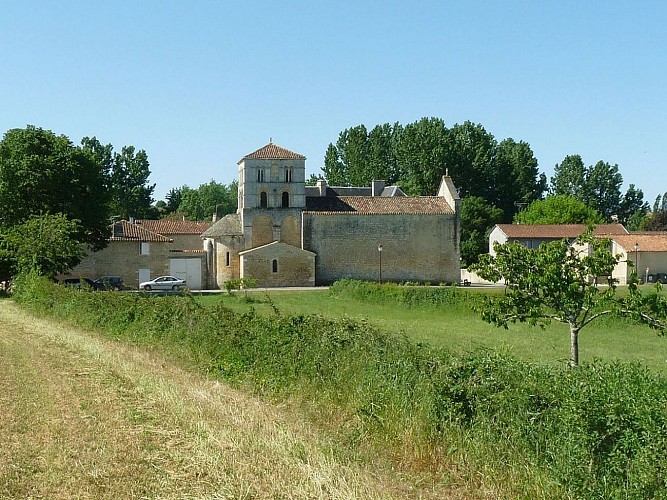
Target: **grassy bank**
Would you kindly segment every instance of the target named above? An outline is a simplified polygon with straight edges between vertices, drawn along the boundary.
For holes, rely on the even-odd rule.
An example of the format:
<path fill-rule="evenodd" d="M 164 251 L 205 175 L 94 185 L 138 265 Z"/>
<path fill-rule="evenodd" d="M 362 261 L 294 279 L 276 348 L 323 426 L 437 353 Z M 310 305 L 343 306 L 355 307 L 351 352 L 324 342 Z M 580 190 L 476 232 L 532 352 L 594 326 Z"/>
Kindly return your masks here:
<path fill-rule="evenodd" d="M 427 484 L 466 480 L 471 488 L 505 498 L 644 498 L 667 496 L 664 470 L 667 463 L 667 382 L 655 372 L 640 364 L 595 362 L 570 370 L 522 361 L 490 349 L 451 351 L 425 344 L 357 320 L 275 312 L 265 315 L 253 312 L 235 313 L 220 303 L 205 305 L 190 297 L 150 297 L 138 294 L 84 293 L 55 286 L 40 279 L 16 283 L 17 299 L 32 310 L 56 316 L 124 341 L 157 347 L 192 368 L 287 405 L 310 416 L 317 425 L 334 435 L 339 443 L 350 448 L 360 461 L 388 461 L 398 472 L 428 478 Z M 454 293 L 436 308 L 462 307 L 467 299 Z M 367 307 L 374 307 L 379 298 L 364 298 Z"/>
<path fill-rule="evenodd" d="M 521 360 L 560 367 L 569 363 L 569 331 L 566 325 L 555 322 L 543 329 L 522 324 L 511 325 L 509 330 L 500 329 L 483 321 L 470 307 L 471 301 L 480 294 L 503 292 L 499 289 L 440 287 L 431 289 L 423 287 L 408 288 L 390 284 L 379 287 L 374 283 L 351 282 L 337 282 L 330 290 L 296 291 L 251 291 L 247 293 L 222 294 L 200 297 L 201 303 L 210 306 L 220 303 L 240 314 L 253 310 L 260 314 L 272 314 L 275 308 L 290 314 L 320 314 L 334 318 L 349 318 L 366 321 L 384 331 L 406 336 L 416 342 L 423 342 L 455 352 L 466 352 L 477 349 L 487 349 L 507 354 Z M 655 331 L 627 320 L 602 318 L 582 331 L 580 341 L 582 361 L 590 363 L 599 358 L 606 361 L 639 362 L 667 376 L 667 339 L 658 336 Z M 424 300 L 418 299 L 422 294 L 432 295 Z M 398 294 L 407 294 L 402 299 Z"/>

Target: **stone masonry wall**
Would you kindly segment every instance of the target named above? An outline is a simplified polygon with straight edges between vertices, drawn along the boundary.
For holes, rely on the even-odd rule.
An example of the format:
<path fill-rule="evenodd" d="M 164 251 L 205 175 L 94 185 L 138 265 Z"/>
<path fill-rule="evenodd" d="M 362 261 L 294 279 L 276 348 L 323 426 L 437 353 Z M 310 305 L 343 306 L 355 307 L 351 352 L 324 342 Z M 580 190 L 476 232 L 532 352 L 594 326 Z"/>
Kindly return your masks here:
<path fill-rule="evenodd" d="M 316 252 L 316 284 L 321 285 L 329 284 L 338 279 L 349 278 L 368 280 L 380 280 L 380 253 L 377 245 L 383 244 L 381 269 L 383 281 L 403 282 L 407 281 L 428 282 L 433 284 L 458 282 L 460 278 L 460 264 L 455 215 L 376 215 L 303 213 L 304 249 Z"/>

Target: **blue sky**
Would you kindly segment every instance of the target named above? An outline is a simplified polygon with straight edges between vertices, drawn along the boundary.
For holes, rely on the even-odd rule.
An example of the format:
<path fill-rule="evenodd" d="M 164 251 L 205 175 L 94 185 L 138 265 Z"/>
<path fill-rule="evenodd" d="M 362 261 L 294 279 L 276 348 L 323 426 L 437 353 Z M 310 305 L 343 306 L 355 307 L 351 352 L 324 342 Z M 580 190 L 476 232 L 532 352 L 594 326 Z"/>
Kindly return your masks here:
<path fill-rule="evenodd" d="M 162 199 L 169 189 L 187 184 L 194 188 L 213 179 L 227 184 L 236 178 L 238 159 L 272 141 L 307 157 L 307 173 L 319 173 L 328 144 L 336 141 L 341 130 L 361 124 L 411 123 L 423 117 L 439 117 L 449 126 L 469 120 L 481 124 L 499 141 L 508 137 L 530 143 L 542 171 L 551 177 L 554 165 L 570 154 L 580 154 L 587 165 L 603 160 L 618 165 L 625 181 L 642 189 L 649 204 L 667 189 L 664 160 L 667 156 L 667 2 L 573 1 L 423 1 L 257 2 L 143 0 L 98 2 L 1 0 L 0 11 L 0 132 L 32 124 L 67 136 L 77 145 L 83 136 L 94 136 L 118 149 L 127 144 L 148 151 L 156 199 Z"/>

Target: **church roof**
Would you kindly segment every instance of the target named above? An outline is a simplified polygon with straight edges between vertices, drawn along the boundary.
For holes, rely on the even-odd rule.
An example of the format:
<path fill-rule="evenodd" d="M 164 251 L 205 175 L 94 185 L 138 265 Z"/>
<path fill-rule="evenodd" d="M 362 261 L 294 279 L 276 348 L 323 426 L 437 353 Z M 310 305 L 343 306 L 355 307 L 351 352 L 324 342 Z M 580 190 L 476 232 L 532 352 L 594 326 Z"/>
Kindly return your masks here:
<path fill-rule="evenodd" d="M 173 240 L 167 237 L 144 228 L 125 220 L 121 220 L 113 224 L 111 241 L 130 241 L 153 242 L 172 242 Z"/>
<path fill-rule="evenodd" d="M 212 238 L 224 236 L 243 235 L 241 224 L 240 214 L 229 214 L 216 222 L 212 226 L 202 233 L 201 237 Z"/>
<path fill-rule="evenodd" d="M 238 163 L 240 163 L 248 159 L 287 159 L 304 160 L 307 158 L 302 155 L 286 149 L 271 142 L 258 150 L 243 157 Z"/>
<path fill-rule="evenodd" d="M 409 214 L 432 215 L 451 215 L 455 212 L 443 197 L 432 196 L 410 197 L 403 196 L 387 197 L 355 196 L 343 196 L 339 197 L 306 197 L 306 212 L 347 213 L 369 214 L 376 215 L 396 215 Z"/>
<path fill-rule="evenodd" d="M 135 224 L 140 226 L 150 231 L 164 235 L 174 234 L 178 234 L 182 235 L 186 234 L 195 235 L 200 235 L 211 226 L 211 222 L 201 222 L 178 220 L 167 220 L 163 219 L 159 220 L 147 219 L 143 219 L 139 220 L 135 220 Z"/>

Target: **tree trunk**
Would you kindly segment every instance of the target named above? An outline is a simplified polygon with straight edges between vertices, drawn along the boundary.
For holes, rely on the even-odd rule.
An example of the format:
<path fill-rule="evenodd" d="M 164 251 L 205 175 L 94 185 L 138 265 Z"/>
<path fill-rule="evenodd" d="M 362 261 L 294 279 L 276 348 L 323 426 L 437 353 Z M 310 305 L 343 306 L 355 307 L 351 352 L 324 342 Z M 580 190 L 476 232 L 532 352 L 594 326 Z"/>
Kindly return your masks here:
<path fill-rule="evenodd" d="M 579 363 L 579 347 L 578 342 L 579 328 L 574 325 L 575 324 L 570 324 L 571 343 L 570 366 L 572 368 L 576 368 Z"/>

